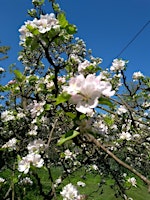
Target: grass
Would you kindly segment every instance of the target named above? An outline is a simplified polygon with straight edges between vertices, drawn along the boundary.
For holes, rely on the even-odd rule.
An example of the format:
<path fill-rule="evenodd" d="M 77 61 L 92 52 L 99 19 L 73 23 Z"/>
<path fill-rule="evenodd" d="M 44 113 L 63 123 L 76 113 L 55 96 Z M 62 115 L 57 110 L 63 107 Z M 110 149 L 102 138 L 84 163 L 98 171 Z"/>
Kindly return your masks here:
<path fill-rule="evenodd" d="M 109 186 L 114 182 L 112 180 L 108 180 L 100 189 L 98 186 L 99 181 L 100 183 L 100 177 L 97 175 L 93 173 L 87 173 L 85 177 L 83 178 L 84 171 L 82 169 L 67 177 L 63 182 L 64 186 L 70 182 L 77 187 L 81 194 L 85 194 L 88 196 L 88 200 L 122 200 L 121 198 L 117 198 L 116 199 L 115 194 L 114 190 Z M 137 188 L 135 187 L 134 187 L 130 190 L 129 190 L 127 194 L 135 200 L 149 200 L 150 198 L 150 193 L 148 193 L 147 187 L 139 179 Z M 48 192 L 50 188 L 50 182 L 48 177 L 48 173 L 44 170 L 42 169 L 38 169 L 37 172 L 38 173 L 42 183 L 44 186 L 44 192 Z M 24 198 L 20 200 L 43 200 L 43 198 L 39 196 L 38 192 L 38 188 L 37 188 L 33 185 L 26 194 Z M 53 168 L 52 171 L 52 175 L 54 179 L 58 178 L 61 173 L 61 169 L 59 168 Z M 82 181 L 87 185 L 84 187 L 77 186 L 77 181 Z M 3 177 L 7 179 L 8 175 L 9 177 L 10 175 L 8 171 L 3 174 L 0 174 L 0 177 Z M 62 200 L 62 198 L 59 194 L 57 200 Z M 62 184 L 60 188 L 60 192 L 62 188 Z"/>

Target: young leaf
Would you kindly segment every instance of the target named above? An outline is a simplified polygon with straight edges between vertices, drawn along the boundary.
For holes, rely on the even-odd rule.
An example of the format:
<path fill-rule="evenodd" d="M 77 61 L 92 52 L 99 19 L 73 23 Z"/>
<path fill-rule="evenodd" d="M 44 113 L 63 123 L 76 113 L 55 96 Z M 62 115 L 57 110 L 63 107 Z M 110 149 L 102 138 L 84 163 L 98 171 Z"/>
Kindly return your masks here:
<path fill-rule="evenodd" d="M 16 78 L 19 82 L 23 82 L 21 81 L 25 80 L 25 76 L 18 70 L 14 70 L 14 75 L 15 73 Z"/>
<path fill-rule="evenodd" d="M 75 114 L 71 112 L 66 112 L 65 114 L 71 118 L 71 119 L 75 119 L 76 118 L 76 114 Z"/>
<path fill-rule="evenodd" d="M 65 102 L 69 100 L 70 96 L 70 95 L 66 93 L 63 93 L 59 95 L 56 99 L 56 103 L 55 104 L 57 105 Z"/>
<path fill-rule="evenodd" d="M 75 34 L 77 31 L 77 29 L 75 25 L 70 24 L 68 25 L 67 25 L 66 29 L 69 34 Z"/>
<path fill-rule="evenodd" d="M 59 146 L 66 142 L 67 141 L 72 139 L 81 133 L 77 132 L 79 131 L 70 131 L 68 132 L 61 137 L 57 144 Z"/>
<path fill-rule="evenodd" d="M 65 13 L 62 12 L 58 14 L 58 16 L 59 24 L 60 24 L 62 28 L 64 28 L 68 25 L 68 21 L 66 20 Z"/>
<path fill-rule="evenodd" d="M 104 97 L 100 97 L 99 100 L 99 104 L 108 105 L 106 106 L 112 107 L 113 107 L 113 106 L 112 102 L 108 99 Z"/>

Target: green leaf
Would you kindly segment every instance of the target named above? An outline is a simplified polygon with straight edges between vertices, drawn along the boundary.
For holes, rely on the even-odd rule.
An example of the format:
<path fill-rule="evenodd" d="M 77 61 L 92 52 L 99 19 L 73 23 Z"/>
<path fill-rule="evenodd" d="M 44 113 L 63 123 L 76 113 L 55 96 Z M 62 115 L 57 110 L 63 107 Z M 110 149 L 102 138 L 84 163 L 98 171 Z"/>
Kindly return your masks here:
<path fill-rule="evenodd" d="M 68 25 L 68 21 L 66 19 L 65 13 L 62 12 L 58 14 L 58 16 L 59 24 L 60 24 L 62 28 L 64 28 Z"/>
<path fill-rule="evenodd" d="M 46 104 L 45 103 L 44 108 L 46 111 L 50 110 L 51 106 L 51 104 Z"/>
<path fill-rule="evenodd" d="M 56 103 L 55 104 L 57 105 L 65 102 L 69 100 L 70 96 L 70 95 L 66 93 L 63 93 L 59 95 L 56 99 Z"/>
<path fill-rule="evenodd" d="M 26 46 L 30 46 L 32 42 L 33 38 L 31 37 L 27 37 L 25 41 Z"/>
<path fill-rule="evenodd" d="M 104 97 L 100 97 L 99 100 L 99 104 L 108 105 L 106 106 L 112 107 L 113 107 L 113 106 L 112 102 L 108 99 Z"/>
<path fill-rule="evenodd" d="M 112 126 L 114 123 L 114 119 L 113 118 L 109 116 L 106 116 L 103 118 L 106 124 L 110 126 Z"/>
<path fill-rule="evenodd" d="M 15 185 L 18 181 L 18 177 L 16 176 L 17 177 L 13 177 L 12 180 Z"/>
<path fill-rule="evenodd" d="M 53 8 L 55 12 L 60 12 L 60 9 L 59 4 L 55 3 L 53 3 Z"/>
<path fill-rule="evenodd" d="M 61 145 L 67 141 L 72 139 L 81 133 L 77 132 L 79 131 L 70 131 L 68 132 L 61 137 L 57 144 L 58 145 L 60 146 Z"/>
<path fill-rule="evenodd" d="M 31 44 L 31 51 L 32 51 L 38 48 L 39 45 L 36 40 L 33 40 Z"/>
<path fill-rule="evenodd" d="M 67 32 L 67 33 L 71 34 L 75 34 L 77 31 L 77 29 L 75 25 L 69 24 L 68 24 L 66 28 Z"/>
<path fill-rule="evenodd" d="M 13 71 L 15 75 L 17 80 L 20 82 L 23 82 L 21 81 L 25 80 L 25 76 L 18 70 L 15 70 Z"/>
<path fill-rule="evenodd" d="M 85 114 L 81 114 L 79 118 L 81 120 L 82 120 L 87 116 Z"/>
<path fill-rule="evenodd" d="M 75 114 L 71 112 L 66 112 L 65 114 L 71 118 L 71 119 L 75 119 L 76 118 L 76 114 Z"/>

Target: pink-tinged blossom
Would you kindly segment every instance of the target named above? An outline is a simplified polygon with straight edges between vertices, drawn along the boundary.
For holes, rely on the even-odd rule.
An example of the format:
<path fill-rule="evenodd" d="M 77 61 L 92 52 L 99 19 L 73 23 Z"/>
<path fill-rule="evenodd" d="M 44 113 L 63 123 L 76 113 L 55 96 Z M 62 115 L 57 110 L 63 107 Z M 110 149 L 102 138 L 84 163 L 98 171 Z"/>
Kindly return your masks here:
<path fill-rule="evenodd" d="M 112 63 L 112 66 L 110 68 L 111 71 L 115 72 L 120 71 L 125 69 L 125 67 L 126 61 L 119 59 L 114 59 Z"/>
<path fill-rule="evenodd" d="M 101 81 L 101 77 L 99 76 L 95 76 L 94 74 L 90 74 L 86 76 L 86 78 L 81 74 L 79 75 L 71 78 L 69 82 L 69 86 L 65 86 L 63 87 L 63 91 L 64 91 L 71 95 L 70 102 L 74 104 L 76 104 L 76 109 L 80 112 L 86 114 L 86 113 L 91 116 L 93 114 L 93 110 L 98 104 L 98 100 L 100 96 L 104 95 L 109 97 L 113 95 L 114 95 L 115 91 L 111 91 L 112 87 L 110 83 L 105 81 Z"/>
<path fill-rule="evenodd" d="M 28 144 L 27 148 L 30 154 L 31 153 L 37 153 L 45 147 L 45 145 L 44 141 L 39 138 L 40 139 L 36 139 Z"/>
<path fill-rule="evenodd" d="M 16 80 L 11 80 L 6 84 L 11 85 L 13 84 L 16 83 Z"/>
<path fill-rule="evenodd" d="M 137 184 L 136 179 L 135 177 L 132 177 L 128 179 L 128 182 L 131 183 L 132 186 L 137 187 L 136 184 Z"/>
<path fill-rule="evenodd" d="M 46 102 L 44 101 L 42 102 L 38 102 L 35 100 L 32 101 L 34 102 L 29 105 L 28 104 L 28 108 L 27 106 L 28 110 L 30 110 L 32 118 L 34 118 L 38 116 L 44 111 L 44 107 L 42 106 L 44 106 Z"/>

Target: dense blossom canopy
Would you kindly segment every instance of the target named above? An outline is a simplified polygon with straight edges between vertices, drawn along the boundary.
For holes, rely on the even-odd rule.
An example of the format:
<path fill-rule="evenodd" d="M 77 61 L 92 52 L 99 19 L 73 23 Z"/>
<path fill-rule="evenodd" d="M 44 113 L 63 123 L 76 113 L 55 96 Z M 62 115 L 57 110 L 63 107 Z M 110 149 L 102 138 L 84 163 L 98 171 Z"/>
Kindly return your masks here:
<path fill-rule="evenodd" d="M 100 66 L 102 59 L 93 56 L 91 50 L 87 50 L 85 42 L 76 36 L 77 28 L 68 22 L 64 13 L 57 4 L 53 0 L 49 0 L 52 6 L 53 12 L 45 15 L 43 9 L 45 0 L 32 0 L 34 9 L 28 10 L 29 15 L 34 19 L 29 20 L 19 29 L 20 35 L 20 44 L 22 48 L 17 59 L 24 65 L 24 70 L 12 69 L 14 76 L 6 85 L 0 85 L 0 98 L 2 102 L 0 109 L 0 153 L 1 157 L 0 168 L 0 197 L 2 200 L 11 199 L 28 199 L 30 195 L 34 193 L 37 198 L 45 200 L 61 198 L 64 200 L 79 200 L 90 199 L 92 195 L 104 193 L 103 186 L 107 185 L 114 190 L 115 198 L 121 197 L 126 200 L 131 200 L 128 191 L 133 188 L 138 190 L 139 178 L 143 181 L 150 187 L 149 172 L 150 174 L 150 138 L 149 134 L 150 126 L 150 78 L 143 75 L 140 71 L 133 73 L 131 83 L 127 83 L 126 73 L 128 61 L 120 58 L 115 58 L 112 63 L 109 69 L 102 69 Z M 88 186 L 88 176 L 94 176 L 93 183 L 93 187 L 84 191 Z M 0 73 L 1 79 L 6 72 L 4 69 L 0 67 Z M 95 178 L 99 181 L 94 185 Z"/>

